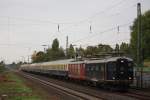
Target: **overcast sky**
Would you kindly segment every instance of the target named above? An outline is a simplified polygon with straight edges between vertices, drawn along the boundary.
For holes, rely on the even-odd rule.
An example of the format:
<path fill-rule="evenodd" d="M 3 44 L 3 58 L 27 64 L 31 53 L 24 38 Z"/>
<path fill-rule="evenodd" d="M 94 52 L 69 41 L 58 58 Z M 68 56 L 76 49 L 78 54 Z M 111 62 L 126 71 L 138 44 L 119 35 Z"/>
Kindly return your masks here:
<path fill-rule="evenodd" d="M 66 36 L 70 37 L 69 38 L 69 44 L 75 44 L 79 46 L 85 47 L 89 45 L 96 45 L 100 43 L 109 44 L 113 47 L 117 43 L 125 42 L 129 43 L 130 37 L 130 31 L 129 26 L 131 26 L 133 21 L 137 15 L 137 7 L 136 9 L 137 2 L 140 2 L 142 7 L 142 13 L 150 9 L 150 0 L 0 0 L 0 56 L 0 60 L 6 59 L 4 60 L 8 63 L 11 63 L 12 61 L 27 60 L 28 56 L 32 54 L 34 50 L 38 51 L 43 49 L 42 45 L 51 45 L 53 39 L 58 38 L 61 47 L 65 48 L 66 40 Z M 59 33 L 58 30 L 58 24 L 59 26 Z M 91 30 L 89 29 L 91 25 Z M 117 28 L 119 25 L 119 29 Z"/>

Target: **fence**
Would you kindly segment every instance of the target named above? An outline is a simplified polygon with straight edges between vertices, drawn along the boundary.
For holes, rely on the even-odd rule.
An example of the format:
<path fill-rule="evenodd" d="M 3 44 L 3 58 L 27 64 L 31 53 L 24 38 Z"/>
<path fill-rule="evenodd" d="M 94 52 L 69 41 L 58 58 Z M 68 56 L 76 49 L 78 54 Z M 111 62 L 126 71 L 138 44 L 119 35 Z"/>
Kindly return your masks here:
<path fill-rule="evenodd" d="M 133 84 L 131 86 L 133 87 L 136 87 L 136 88 L 141 88 L 141 83 L 142 83 L 142 88 L 149 88 L 150 89 L 150 71 L 149 70 L 146 70 L 143 68 L 142 73 L 141 73 L 141 69 L 137 68 L 134 69 L 134 81 L 133 81 Z M 142 75 L 142 78 L 141 78 Z M 141 74 L 143 74 L 141 75 Z"/>

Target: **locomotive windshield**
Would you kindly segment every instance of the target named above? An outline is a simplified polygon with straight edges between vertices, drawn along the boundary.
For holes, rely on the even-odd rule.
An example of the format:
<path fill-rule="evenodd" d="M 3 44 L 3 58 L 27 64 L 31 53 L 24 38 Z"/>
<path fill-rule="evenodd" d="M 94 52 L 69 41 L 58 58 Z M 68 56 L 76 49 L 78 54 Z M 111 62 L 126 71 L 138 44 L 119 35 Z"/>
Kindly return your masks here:
<path fill-rule="evenodd" d="M 122 73 L 125 69 L 124 66 L 120 66 L 120 70 Z"/>
<path fill-rule="evenodd" d="M 112 62 L 108 63 L 108 71 L 110 71 L 115 72 L 116 70 L 116 66 L 115 62 Z"/>
<path fill-rule="evenodd" d="M 133 72 L 133 64 L 134 63 L 130 62 L 128 64 L 128 71 Z"/>

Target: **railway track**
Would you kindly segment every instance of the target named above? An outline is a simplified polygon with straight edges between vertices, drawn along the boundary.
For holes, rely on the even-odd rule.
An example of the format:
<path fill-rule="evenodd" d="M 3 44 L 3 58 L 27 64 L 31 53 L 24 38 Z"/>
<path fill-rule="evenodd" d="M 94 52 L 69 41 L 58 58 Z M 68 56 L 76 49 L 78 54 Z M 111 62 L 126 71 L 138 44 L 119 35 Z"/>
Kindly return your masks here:
<path fill-rule="evenodd" d="M 49 88 L 49 87 L 52 88 L 53 88 L 60 92 L 70 96 L 79 100 L 104 100 L 104 98 L 95 96 L 91 94 L 89 94 L 79 91 L 70 89 L 56 84 L 52 83 L 49 82 L 38 78 L 24 73 L 16 72 L 18 73 L 24 77 L 28 79 L 34 80 L 40 83 L 40 84 L 45 86 Z"/>
<path fill-rule="evenodd" d="M 127 93 L 123 95 L 128 96 L 141 100 L 150 100 L 150 97 L 148 96 L 143 95 L 141 94 L 131 93 Z"/>
<path fill-rule="evenodd" d="M 96 99 L 99 98 L 97 99 L 110 100 L 127 100 L 125 99 L 132 100 L 138 100 L 136 99 L 121 95 L 119 95 L 116 93 L 102 90 L 98 88 L 94 87 L 84 86 L 70 82 L 65 81 L 51 78 L 42 76 L 41 75 L 37 75 L 28 73 L 24 73 L 30 76 L 32 76 L 45 81 L 48 82 L 59 85 L 60 86 L 62 86 L 68 88 L 72 90 L 74 90 L 80 93 L 83 93 L 89 96 L 95 97 Z M 90 98 L 87 99 L 89 100 L 91 99 Z M 93 100 L 95 99 L 92 99 L 90 100 Z"/>
<path fill-rule="evenodd" d="M 48 87 L 52 87 L 56 89 L 61 92 L 76 98 L 82 100 L 149 100 L 150 96 L 137 92 L 129 91 L 131 92 L 123 93 L 118 93 L 106 91 L 102 91 L 98 89 L 91 89 L 86 87 L 80 86 L 84 88 L 76 87 L 78 88 L 71 88 L 66 86 L 73 86 L 74 87 L 72 84 L 70 85 L 70 83 L 63 82 L 58 80 L 50 80 L 49 78 L 37 75 L 26 73 L 22 73 L 18 72 L 26 78 L 29 78 L 37 81 L 41 83 L 42 85 L 46 85 Z M 66 85 L 62 86 L 63 83 L 66 83 Z"/>
<path fill-rule="evenodd" d="M 145 93 L 137 90 L 131 90 L 133 91 L 128 91 L 130 92 L 124 94 L 127 96 L 128 96 L 136 98 L 142 100 L 150 100 L 150 94 Z"/>

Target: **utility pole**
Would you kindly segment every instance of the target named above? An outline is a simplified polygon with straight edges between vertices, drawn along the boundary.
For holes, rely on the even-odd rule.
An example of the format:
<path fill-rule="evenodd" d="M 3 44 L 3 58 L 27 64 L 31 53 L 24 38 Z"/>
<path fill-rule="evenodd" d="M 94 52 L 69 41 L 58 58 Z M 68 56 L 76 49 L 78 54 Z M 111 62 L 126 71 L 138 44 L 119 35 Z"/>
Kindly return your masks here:
<path fill-rule="evenodd" d="M 142 53 L 143 55 L 142 48 L 142 38 L 141 25 L 141 5 L 139 2 L 137 5 L 137 16 L 138 24 L 137 37 L 137 63 L 138 67 L 141 67 L 140 70 L 141 71 L 140 76 L 140 86 L 142 89 L 143 85 L 143 77 L 142 79 L 143 75 L 142 76 L 143 72 L 142 74 L 143 70 L 143 57 Z"/>
<path fill-rule="evenodd" d="M 75 56 L 75 62 L 77 59 L 76 54 L 77 52 L 75 47 L 75 53 L 74 58 Z M 72 44 L 73 47 L 78 46 L 74 44 L 73 46 Z"/>
<path fill-rule="evenodd" d="M 66 56 L 68 56 L 68 36 L 66 36 Z"/>

